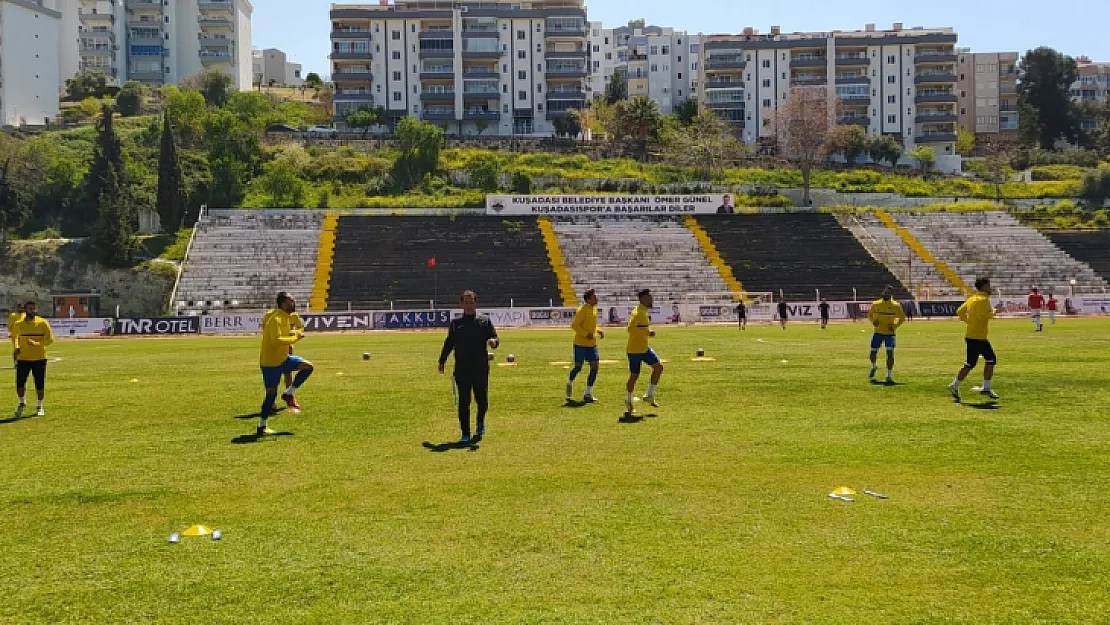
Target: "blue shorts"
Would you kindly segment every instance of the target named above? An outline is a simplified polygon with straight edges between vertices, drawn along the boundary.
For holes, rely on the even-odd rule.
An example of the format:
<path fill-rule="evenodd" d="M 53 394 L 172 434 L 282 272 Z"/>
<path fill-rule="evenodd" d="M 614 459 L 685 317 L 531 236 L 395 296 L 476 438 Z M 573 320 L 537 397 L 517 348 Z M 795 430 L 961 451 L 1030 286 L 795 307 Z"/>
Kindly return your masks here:
<path fill-rule="evenodd" d="M 597 347 L 587 347 L 576 345 L 574 345 L 574 363 L 579 364 L 585 362 L 592 362 L 600 360 L 599 357 L 599 352 Z"/>
<path fill-rule="evenodd" d="M 295 372 L 301 364 L 306 362 L 304 359 L 296 356 L 289 356 L 281 365 L 273 367 L 260 367 L 262 374 L 265 387 L 270 388 L 277 387 L 281 382 L 283 374 Z"/>
<path fill-rule="evenodd" d="M 646 364 L 652 366 L 659 363 L 660 359 L 654 351 L 649 348 L 648 351 L 640 354 L 627 354 L 629 361 L 629 366 L 631 374 L 640 374 L 642 364 Z"/>
<path fill-rule="evenodd" d="M 896 345 L 896 339 L 895 335 L 887 335 L 876 333 L 872 335 L 871 344 L 871 350 L 877 350 L 885 344 L 888 351 L 894 350 Z"/>

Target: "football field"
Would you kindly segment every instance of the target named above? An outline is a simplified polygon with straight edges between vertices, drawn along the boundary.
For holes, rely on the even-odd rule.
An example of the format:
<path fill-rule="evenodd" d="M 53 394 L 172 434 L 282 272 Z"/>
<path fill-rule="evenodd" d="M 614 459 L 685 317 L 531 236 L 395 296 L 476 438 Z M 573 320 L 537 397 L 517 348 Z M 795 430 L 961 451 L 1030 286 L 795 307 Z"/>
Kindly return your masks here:
<path fill-rule="evenodd" d="M 1110 320 L 1064 320 L 1036 335 L 1029 321 L 995 321 L 990 334 L 999 358 L 993 405 L 969 390 L 981 381 L 982 364 L 964 385 L 964 404 L 955 404 L 945 388 L 964 360 L 963 325 L 956 322 L 910 322 L 899 331 L 895 387 L 867 383 L 869 326 L 863 323 L 748 327 L 658 327 L 653 346 L 666 361 L 657 410 L 640 404 L 643 421 L 622 424 L 626 331 L 613 328 L 604 339 L 597 405 L 566 406 L 564 388 L 572 335 L 569 330 L 502 330 L 498 361 L 515 354 L 517 367 L 493 366 L 487 436 L 470 448 L 445 445 L 459 437 L 449 378 L 435 372 L 443 332 L 309 335 L 297 352 L 317 368 L 298 396 L 304 413 L 271 418 L 277 437 L 253 437 L 262 396 L 257 337 L 63 341 L 52 347 L 45 417 L 9 420 L 15 401 L 10 365 L 0 370 L 0 581 L 0 623 L 1094 623 L 1110 615 Z M 222 530 L 223 538 L 167 538 L 194 523 Z M 850 504 L 827 496 L 840 485 L 859 491 Z M 693 361 L 698 347 L 715 360 Z"/>

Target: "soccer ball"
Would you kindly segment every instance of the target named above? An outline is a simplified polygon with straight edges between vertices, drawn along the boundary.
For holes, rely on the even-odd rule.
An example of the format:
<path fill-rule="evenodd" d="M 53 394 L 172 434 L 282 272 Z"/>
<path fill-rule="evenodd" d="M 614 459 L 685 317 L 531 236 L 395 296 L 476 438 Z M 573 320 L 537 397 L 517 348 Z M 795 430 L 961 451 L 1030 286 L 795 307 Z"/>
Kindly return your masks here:
<path fill-rule="evenodd" d="M 705 353 L 704 349 L 700 348 L 696 350 L 696 356 L 699 357 L 704 357 Z"/>
<path fill-rule="evenodd" d="M 491 353 L 492 352 L 487 352 L 487 358 L 489 359 L 487 360 L 492 362 L 495 358 L 495 354 Z"/>
<path fill-rule="evenodd" d="M 370 360 L 370 355 L 367 351 L 362 354 L 362 358 L 365 362 L 366 361 Z"/>
<path fill-rule="evenodd" d="M 515 357 L 513 354 L 509 354 L 506 359 L 506 361 L 510 363 L 514 363 L 515 361 Z"/>

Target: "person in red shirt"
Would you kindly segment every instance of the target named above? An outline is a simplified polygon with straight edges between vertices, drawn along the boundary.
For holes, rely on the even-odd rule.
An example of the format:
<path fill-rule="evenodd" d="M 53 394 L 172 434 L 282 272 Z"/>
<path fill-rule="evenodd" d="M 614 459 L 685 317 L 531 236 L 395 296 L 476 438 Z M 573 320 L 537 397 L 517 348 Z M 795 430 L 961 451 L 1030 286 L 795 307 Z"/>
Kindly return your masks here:
<path fill-rule="evenodd" d="M 1048 297 L 1046 308 L 1048 312 L 1050 319 L 1051 324 L 1055 324 L 1055 320 L 1056 312 L 1058 309 L 1058 301 L 1054 297 L 1054 296 L 1051 292 Z"/>
<path fill-rule="evenodd" d="M 1043 329 L 1041 323 L 1041 312 L 1044 307 L 1044 297 L 1039 292 L 1038 288 L 1033 288 L 1028 297 L 1028 305 L 1031 311 L 1034 324 L 1037 332 L 1041 332 Z"/>

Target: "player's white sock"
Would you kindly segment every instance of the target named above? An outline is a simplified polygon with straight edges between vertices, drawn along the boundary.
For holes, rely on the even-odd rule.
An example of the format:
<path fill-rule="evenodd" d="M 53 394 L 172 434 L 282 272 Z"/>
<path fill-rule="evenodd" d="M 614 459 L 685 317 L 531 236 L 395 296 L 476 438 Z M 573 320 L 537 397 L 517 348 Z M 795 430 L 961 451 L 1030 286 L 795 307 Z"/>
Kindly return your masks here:
<path fill-rule="evenodd" d="M 654 395 L 655 390 L 657 386 L 656 384 L 649 384 L 649 386 L 647 394 L 648 397 L 653 397 Z"/>
<path fill-rule="evenodd" d="M 887 378 L 890 379 L 892 378 L 892 369 L 887 369 Z"/>
<path fill-rule="evenodd" d="M 634 395 L 630 392 L 626 394 L 626 403 L 631 404 L 632 402 L 633 396 Z"/>
<path fill-rule="evenodd" d="M 44 402 L 43 400 L 39 400 L 37 403 L 37 408 L 38 410 L 42 410 L 44 406 Z"/>
<path fill-rule="evenodd" d="M 955 379 L 954 379 L 950 386 L 956 387 L 960 387 L 961 381 L 957 378 Z"/>
<path fill-rule="evenodd" d="M 267 427 L 268 419 L 266 418 L 261 418 L 260 420 L 259 427 L 261 428 L 265 428 Z"/>
<path fill-rule="evenodd" d="M 592 385 L 587 385 L 585 391 L 585 395 L 592 396 Z"/>
<path fill-rule="evenodd" d="M 22 406 L 26 406 L 26 400 L 24 397 L 20 397 L 22 398 L 19 398 L 19 405 Z"/>
<path fill-rule="evenodd" d="M 991 390 L 991 380 L 984 380 L 982 387 L 983 391 L 987 391 Z"/>
<path fill-rule="evenodd" d="M 284 391 L 283 396 L 295 396 L 295 394 L 298 389 L 297 385 L 291 385 Z"/>

